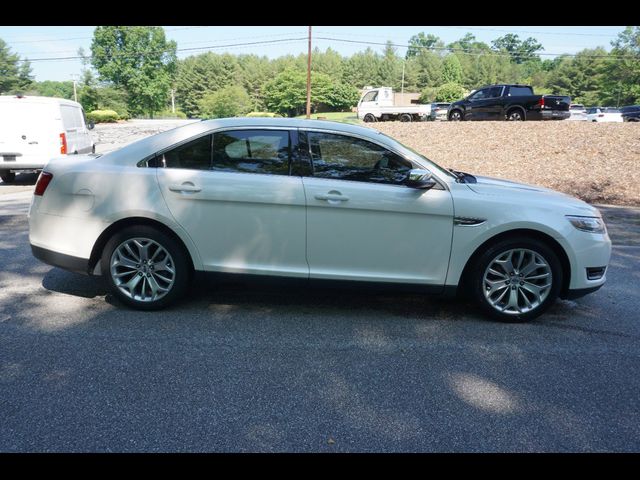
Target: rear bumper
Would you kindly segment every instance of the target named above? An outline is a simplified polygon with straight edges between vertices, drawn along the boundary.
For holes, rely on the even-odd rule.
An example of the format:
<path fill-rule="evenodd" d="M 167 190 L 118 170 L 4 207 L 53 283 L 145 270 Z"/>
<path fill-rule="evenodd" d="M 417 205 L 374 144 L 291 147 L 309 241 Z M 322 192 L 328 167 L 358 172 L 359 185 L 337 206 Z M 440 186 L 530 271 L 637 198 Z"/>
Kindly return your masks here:
<path fill-rule="evenodd" d="M 570 112 L 566 111 L 548 110 L 543 110 L 539 112 L 540 120 L 552 120 L 569 119 L 571 116 Z"/>
<path fill-rule="evenodd" d="M 88 275 L 88 270 L 89 260 L 60 253 L 50 250 L 35 246 L 31 244 L 32 255 L 39 260 L 50 265 L 74 272 Z"/>

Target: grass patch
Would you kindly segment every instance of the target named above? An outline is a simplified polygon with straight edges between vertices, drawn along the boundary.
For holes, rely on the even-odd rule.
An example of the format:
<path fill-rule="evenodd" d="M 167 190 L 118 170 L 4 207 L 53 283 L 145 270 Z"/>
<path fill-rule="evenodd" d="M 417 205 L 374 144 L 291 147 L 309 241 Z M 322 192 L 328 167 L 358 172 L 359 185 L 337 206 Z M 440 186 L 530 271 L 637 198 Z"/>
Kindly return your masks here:
<path fill-rule="evenodd" d="M 320 113 L 311 114 L 310 119 L 315 120 L 319 118 L 331 121 L 335 121 L 344 123 L 357 124 L 361 124 L 361 121 L 357 118 L 357 114 L 354 112 L 326 112 Z M 300 115 L 295 118 L 306 118 L 306 115 Z"/>

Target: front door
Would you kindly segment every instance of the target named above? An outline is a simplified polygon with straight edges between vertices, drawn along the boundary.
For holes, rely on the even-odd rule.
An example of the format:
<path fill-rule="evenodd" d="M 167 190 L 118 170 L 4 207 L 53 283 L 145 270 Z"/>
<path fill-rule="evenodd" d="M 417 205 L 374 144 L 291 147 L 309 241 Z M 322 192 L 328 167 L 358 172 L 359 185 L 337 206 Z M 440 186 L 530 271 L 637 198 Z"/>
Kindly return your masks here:
<path fill-rule="evenodd" d="M 308 277 L 308 267 L 305 255 L 305 199 L 301 177 L 289 176 L 291 145 L 290 132 L 285 129 L 236 129 L 214 132 L 162 153 L 158 158 L 157 178 L 166 203 L 174 218 L 188 233 L 196 245 L 206 271 Z"/>
<path fill-rule="evenodd" d="M 445 280 L 449 258 L 453 227 L 452 223 L 453 205 L 450 192 L 441 186 L 425 191 L 404 186 L 403 182 L 412 166 L 411 162 L 380 145 L 353 136 L 317 131 L 307 131 L 300 134 L 300 151 L 311 159 L 313 171 L 303 178 L 307 206 L 307 256 L 311 278 L 410 283 L 443 286 Z"/>

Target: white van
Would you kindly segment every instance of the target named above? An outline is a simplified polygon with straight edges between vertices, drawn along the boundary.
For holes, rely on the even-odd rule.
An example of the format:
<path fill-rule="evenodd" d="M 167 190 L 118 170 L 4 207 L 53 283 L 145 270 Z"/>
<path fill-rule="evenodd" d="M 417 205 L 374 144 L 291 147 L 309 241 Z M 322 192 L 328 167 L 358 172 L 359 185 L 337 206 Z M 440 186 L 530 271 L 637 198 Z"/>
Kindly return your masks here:
<path fill-rule="evenodd" d="M 63 155 L 95 152 L 95 145 L 88 131 L 93 128 L 93 124 L 87 124 L 83 109 L 79 103 L 59 98 L 32 96 L 6 96 L 0 96 L 0 178 L 6 183 L 13 182 L 16 171 L 31 171 L 40 170 L 51 158 Z"/>

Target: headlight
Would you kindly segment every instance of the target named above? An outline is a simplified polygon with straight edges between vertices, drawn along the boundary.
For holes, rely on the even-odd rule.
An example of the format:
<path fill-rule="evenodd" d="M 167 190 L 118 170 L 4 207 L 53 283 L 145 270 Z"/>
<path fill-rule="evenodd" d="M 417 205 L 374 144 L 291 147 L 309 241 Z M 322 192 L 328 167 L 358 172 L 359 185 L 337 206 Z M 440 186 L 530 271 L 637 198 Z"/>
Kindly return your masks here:
<path fill-rule="evenodd" d="M 593 233 L 605 233 L 605 225 L 603 220 L 599 217 L 571 216 L 566 216 L 569 221 L 573 224 L 573 226 L 579 230 L 588 232 Z"/>

